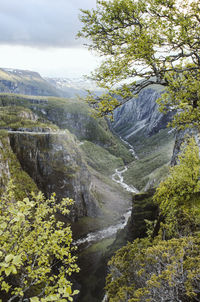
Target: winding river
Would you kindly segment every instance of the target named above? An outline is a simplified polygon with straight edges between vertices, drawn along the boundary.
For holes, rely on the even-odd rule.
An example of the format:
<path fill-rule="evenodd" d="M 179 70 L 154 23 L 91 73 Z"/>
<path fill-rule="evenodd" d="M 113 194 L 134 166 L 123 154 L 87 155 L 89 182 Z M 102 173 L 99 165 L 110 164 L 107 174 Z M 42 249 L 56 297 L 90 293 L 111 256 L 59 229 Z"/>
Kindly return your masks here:
<path fill-rule="evenodd" d="M 81 238 L 76 241 L 75 240 L 75 245 L 79 246 L 84 244 L 85 248 L 89 246 L 95 242 L 111 237 L 116 234 L 118 230 L 123 229 L 126 225 L 131 214 L 131 207 L 128 211 L 123 214 L 119 223 L 115 225 L 112 225 L 104 229 L 94 232 L 88 233 L 86 237 Z M 124 182 L 123 174 L 128 170 L 127 166 L 123 166 L 125 167 L 121 169 L 120 168 L 116 169 L 112 176 L 112 180 L 119 184 L 127 191 L 131 193 L 139 193 L 139 192 L 135 187 L 131 186 L 130 186 Z M 138 159 L 133 148 L 130 144 L 123 140 L 123 142 L 127 143 L 131 148 L 129 150 L 136 159 Z"/>
<path fill-rule="evenodd" d="M 79 239 L 76 242 L 75 240 L 75 245 L 80 246 L 78 245 L 86 244 L 85 248 L 86 247 L 87 247 L 95 242 L 111 237 L 119 230 L 125 227 L 129 218 L 131 214 L 131 209 L 129 209 L 122 217 L 121 222 L 115 225 L 112 225 L 104 229 L 94 232 L 88 233 L 86 237 Z"/>
<path fill-rule="evenodd" d="M 74 242 L 75 245 L 78 246 L 79 254 L 79 262 L 78 264 L 81 270 L 77 278 L 77 281 L 80 287 L 80 295 L 77 300 L 77 302 L 106 302 L 107 298 L 103 290 L 105 286 L 105 280 L 107 273 L 107 263 L 112 254 L 116 248 L 120 247 L 113 245 L 114 250 L 112 252 L 110 248 L 114 242 L 117 232 L 125 227 L 131 214 L 131 208 L 126 208 L 125 213 L 123 213 L 116 223 L 105 228 L 100 230 L 88 233 L 86 236 L 81 238 Z M 138 190 L 134 186 L 130 186 L 124 182 L 123 174 L 127 171 L 128 167 L 126 166 L 115 169 L 114 173 L 110 176 L 114 182 L 115 182 L 125 190 L 131 194 L 138 193 Z M 134 158 L 137 159 L 137 157 L 132 146 L 127 143 L 129 147 L 129 150 Z"/>

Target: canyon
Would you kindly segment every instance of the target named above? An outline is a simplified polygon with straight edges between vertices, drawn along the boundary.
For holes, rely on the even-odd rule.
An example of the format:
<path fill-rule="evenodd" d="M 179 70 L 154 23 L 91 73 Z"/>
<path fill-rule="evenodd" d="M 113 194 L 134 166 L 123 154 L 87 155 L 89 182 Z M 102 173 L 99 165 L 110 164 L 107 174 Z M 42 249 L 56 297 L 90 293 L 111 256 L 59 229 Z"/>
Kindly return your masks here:
<path fill-rule="evenodd" d="M 175 139 L 174 132 L 167 128 L 167 124 L 172 117 L 173 113 L 164 115 L 159 112 L 156 100 L 164 90 L 161 86 L 151 87 L 142 91 L 136 99 L 132 99 L 115 111 L 113 123 L 103 118 L 97 119 L 93 117 L 91 108 L 84 102 L 75 98 L 63 98 L 49 90 L 50 94 L 37 96 L 25 95 L 26 89 L 19 89 L 12 90 L 2 89 L 0 96 L 1 119 L 0 124 L 0 177 L 1 193 L 3 192 L 8 182 L 12 177 L 16 190 L 16 196 L 23 199 L 30 190 L 41 190 L 47 198 L 55 191 L 58 203 L 63 197 L 71 197 L 75 202 L 68 216 L 58 218 L 72 225 L 74 242 L 78 244 L 80 275 L 75 280 L 75 284 L 80 290 L 80 295 L 76 300 L 82 302 L 98 302 L 103 299 L 106 268 L 106 262 L 115 250 L 125 244 L 128 238 L 132 238 L 135 231 L 141 229 L 145 232 L 143 223 L 147 213 L 151 216 L 157 209 L 147 206 L 147 210 L 142 209 L 142 202 L 138 205 L 138 198 L 156 186 L 168 173 L 168 167 L 171 161 Z M 147 200 L 145 195 L 142 200 Z M 19 71 L 14 73 L 20 75 Z M 139 214 L 140 219 L 136 219 Z M 125 227 L 125 231 L 121 230 Z"/>

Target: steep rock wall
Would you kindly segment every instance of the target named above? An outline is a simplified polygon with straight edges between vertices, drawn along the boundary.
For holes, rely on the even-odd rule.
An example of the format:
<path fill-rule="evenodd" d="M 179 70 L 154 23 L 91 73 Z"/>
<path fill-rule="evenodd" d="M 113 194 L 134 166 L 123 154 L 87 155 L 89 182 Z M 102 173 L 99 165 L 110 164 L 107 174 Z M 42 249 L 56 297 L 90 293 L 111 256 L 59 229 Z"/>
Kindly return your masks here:
<path fill-rule="evenodd" d="M 70 214 L 73 221 L 80 217 L 89 215 L 90 216 L 95 216 L 99 211 L 95 203 L 90 190 L 92 186 L 89 172 L 86 167 L 79 152 L 75 141 L 72 135 L 65 131 L 65 133 L 51 133 L 38 133 L 32 134 L 28 133 L 10 133 L 10 141 L 12 149 L 16 155 L 24 171 L 26 171 L 35 182 L 40 190 L 45 193 L 48 198 L 51 193 L 55 192 L 58 200 L 64 197 L 74 198 L 75 202 Z"/>
<path fill-rule="evenodd" d="M 188 128 L 189 129 L 181 130 L 177 131 L 176 136 L 173 152 L 172 158 L 171 161 L 171 166 L 173 166 L 177 164 L 178 162 L 178 156 L 180 155 L 182 146 L 185 144 L 188 138 L 193 136 L 194 137 L 196 142 L 199 147 L 199 151 L 200 149 L 200 134 L 198 129 Z M 200 150 L 199 153 L 200 155 Z"/>
<path fill-rule="evenodd" d="M 132 99 L 126 103 L 116 110 L 114 114 L 114 121 L 112 127 L 116 133 L 123 137 L 127 141 L 131 142 L 131 138 L 139 133 L 145 136 L 150 136 L 156 133 L 165 128 L 173 115 L 173 113 L 171 113 L 164 115 L 158 111 L 158 105 L 156 101 L 161 95 L 162 89 L 156 89 L 152 88 L 146 88 L 140 92 L 137 98 Z"/>

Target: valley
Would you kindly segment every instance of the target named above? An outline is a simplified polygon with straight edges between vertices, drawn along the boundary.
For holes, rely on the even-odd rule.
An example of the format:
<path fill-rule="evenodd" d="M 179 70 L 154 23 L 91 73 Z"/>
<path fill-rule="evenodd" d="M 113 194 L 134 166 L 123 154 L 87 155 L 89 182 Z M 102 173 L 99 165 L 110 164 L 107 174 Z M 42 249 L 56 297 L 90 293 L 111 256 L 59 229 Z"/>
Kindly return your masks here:
<path fill-rule="evenodd" d="M 103 300 L 106 270 L 106 263 L 116 249 L 120 248 L 126 241 L 115 240 L 116 235 L 126 226 L 131 215 L 132 201 L 133 195 L 143 192 L 157 185 L 167 173 L 173 150 L 175 136 L 165 127 L 172 116 L 166 117 L 159 113 L 155 102 L 161 92 L 152 88 L 143 92 L 138 98 L 130 101 L 115 112 L 115 119 L 112 123 L 103 118 L 99 119 L 92 118 L 92 109 L 84 102 L 75 98 L 68 99 L 55 96 L 31 96 L 1 92 L 0 97 L 0 111 L 1 119 L 0 126 L 1 156 L 2 160 L 0 170 L 2 193 L 11 177 L 16 187 L 15 195 L 23 199 L 32 186 L 36 190 L 41 190 L 47 198 L 55 191 L 58 203 L 63 197 L 73 198 L 75 202 L 68 216 L 58 215 L 58 219 L 71 224 L 74 242 L 78 247 L 79 260 L 78 261 L 81 271 L 75 278 L 75 282 L 80 290 L 80 296 L 75 300 L 82 302 L 99 302 Z M 13 168 L 13 158 L 18 170 L 17 175 Z M 21 183 L 22 179 L 26 180 Z"/>
<path fill-rule="evenodd" d="M 1 24 L 0 47 L 1 52 L 0 83 L 0 302 L 200 302 L 200 47 L 200 0 L 124 0 L 28 1 L 8 0 L 1 3 Z"/>

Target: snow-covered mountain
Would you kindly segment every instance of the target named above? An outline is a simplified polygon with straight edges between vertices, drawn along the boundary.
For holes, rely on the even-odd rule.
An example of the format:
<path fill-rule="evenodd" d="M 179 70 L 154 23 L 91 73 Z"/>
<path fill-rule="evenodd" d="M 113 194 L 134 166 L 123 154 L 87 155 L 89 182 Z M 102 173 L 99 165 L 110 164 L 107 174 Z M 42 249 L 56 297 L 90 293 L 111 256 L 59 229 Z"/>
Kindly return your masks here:
<path fill-rule="evenodd" d="M 87 94 L 86 90 L 90 90 L 95 92 L 97 95 L 101 94 L 103 90 L 97 87 L 94 82 L 91 81 L 84 78 L 85 77 L 75 78 L 61 78 L 63 77 L 48 78 L 48 77 L 44 79 L 47 81 L 57 89 L 63 93 L 63 96 L 68 97 L 72 97 L 77 95 L 84 96 Z"/>

